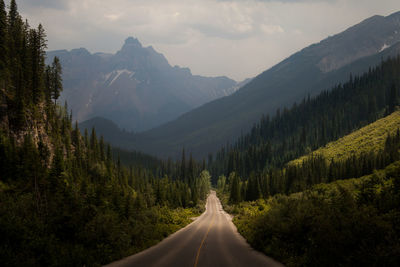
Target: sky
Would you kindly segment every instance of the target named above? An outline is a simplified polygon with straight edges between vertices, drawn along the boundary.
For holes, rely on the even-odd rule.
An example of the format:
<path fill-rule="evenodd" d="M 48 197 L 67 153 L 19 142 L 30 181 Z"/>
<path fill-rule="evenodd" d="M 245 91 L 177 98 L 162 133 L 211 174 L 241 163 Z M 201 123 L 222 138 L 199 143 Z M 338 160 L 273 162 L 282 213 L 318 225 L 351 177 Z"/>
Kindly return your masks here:
<path fill-rule="evenodd" d="M 130 36 L 137 37 L 143 46 L 152 46 L 166 57 L 171 65 L 177 65 L 190 68 L 193 74 L 208 76 L 227 76 L 238 81 L 255 76 L 303 48 L 344 30 L 373 15 L 381 15 L 386 16 L 400 10 L 399 0 L 185 0 L 16 0 L 22 17 L 27 19 L 32 27 L 36 27 L 40 22 L 44 25 L 47 35 L 49 50 L 70 49 L 83 47 L 92 52 L 103 52 L 114 53 L 121 48 L 125 39 Z"/>

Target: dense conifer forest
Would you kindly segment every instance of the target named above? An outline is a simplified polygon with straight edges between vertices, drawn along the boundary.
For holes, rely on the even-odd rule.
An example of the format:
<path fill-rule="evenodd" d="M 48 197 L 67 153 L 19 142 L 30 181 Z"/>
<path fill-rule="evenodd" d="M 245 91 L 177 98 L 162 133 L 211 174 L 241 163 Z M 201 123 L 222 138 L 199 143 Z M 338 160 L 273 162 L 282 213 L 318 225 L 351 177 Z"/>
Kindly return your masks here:
<path fill-rule="evenodd" d="M 380 65 L 360 77 L 351 78 L 346 84 L 336 86 L 333 90 L 303 101 L 300 105 L 296 105 L 271 119 L 267 117 L 254 126 L 250 134 L 244 136 L 234 145 L 221 150 L 211 165 L 213 173 L 218 169 L 221 174 L 217 181 L 218 192 L 226 209 L 235 215 L 234 221 L 239 231 L 253 247 L 289 266 L 398 266 L 400 262 L 400 230 L 398 226 L 400 211 L 399 185 L 400 161 L 400 130 L 393 125 L 399 125 L 398 96 L 400 73 L 400 57 L 383 61 Z M 327 143 L 347 134 L 364 125 L 369 125 L 336 142 Z M 326 148 L 310 153 L 325 144 Z M 368 138 L 379 140 L 375 143 Z"/>
<path fill-rule="evenodd" d="M 378 119 L 393 112 L 398 104 L 398 91 L 400 87 L 400 56 L 395 58 L 388 58 L 378 66 L 371 69 L 363 75 L 350 78 L 348 82 L 337 86 L 331 90 L 322 92 L 319 96 L 306 98 L 299 104 L 295 103 L 291 109 L 278 110 L 274 117 L 265 116 L 251 129 L 250 133 L 242 136 L 235 144 L 224 147 L 216 154 L 215 159 L 210 155 L 209 168 L 215 183 L 221 173 L 227 177 L 234 173 L 241 180 L 252 182 L 257 176 L 258 183 L 262 183 L 261 178 L 268 179 L 269 188 L 268 192 L 264 192 L 265 197 L 276 193 L 296 191 L 305 187 L 293 188 L 299 186 L 291 180 L 295 179 L 291 173 L 295 168 L 289 168 L 289 176 L 277 174 L 282 167 L 288 162 L 320 147 Z M 314 162 L 324 162 L 324 159 L 313 159 Z M 317 182 L 323 181 L 323 177 L 319 177 Z"/>
<path fill-rule="evenodd" d="M 62 108 L 57 101 L 62 89 L 62 68 L 57 57 L 50 66 L 45 66 L 46 35 L 42 24 L 33 29 L 18 13 L 16 2 L 12 0 L 7 13 L 4 1 L 0 0 L 0 87 L 1 91 L 0 106 L 1 112 L 0 127 L 0 260 L 3 266 L 89 266 L 105 264 L 146 248 L 188 223 L 202 211 L 204 200 L 210 189 L 210 177 L 204 166 L 195 162 L 190 156 L 187 161 L 184 150 L 181 162 L 163 162 L 141 153 L 130 153 L 112 148 L 97 136 L 94 129 L 81 135 L 77 125 L 73 126 L 71 114 L 66 103 Z"/>

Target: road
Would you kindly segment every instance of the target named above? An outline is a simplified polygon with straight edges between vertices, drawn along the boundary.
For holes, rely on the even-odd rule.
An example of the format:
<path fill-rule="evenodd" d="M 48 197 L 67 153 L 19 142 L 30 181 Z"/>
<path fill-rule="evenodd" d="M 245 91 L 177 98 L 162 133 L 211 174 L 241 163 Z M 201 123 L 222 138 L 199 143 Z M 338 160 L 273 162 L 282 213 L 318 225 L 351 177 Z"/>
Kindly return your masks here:
<path fill-rule="evenodd" d="M 206 211 L 193 222 L 184 228 L 171 235 L 158 244 L 148 249 L 118 261 L 112 263 L 106 266 L 118 267 L 122 266 L 159 267 L 201 267 L 206 266 L 211 267 L 218 266 L 222 267 L 227 266 L 231 267 L 236 266 L 256 267 L 259 266 L 284 266 L 279 263 L 259 252 L 252 249 L 238 232 L 231 220 L 231 216 L 224 211 L 215 191 L 211 191 L 207 199 L 206 207 Z"/>

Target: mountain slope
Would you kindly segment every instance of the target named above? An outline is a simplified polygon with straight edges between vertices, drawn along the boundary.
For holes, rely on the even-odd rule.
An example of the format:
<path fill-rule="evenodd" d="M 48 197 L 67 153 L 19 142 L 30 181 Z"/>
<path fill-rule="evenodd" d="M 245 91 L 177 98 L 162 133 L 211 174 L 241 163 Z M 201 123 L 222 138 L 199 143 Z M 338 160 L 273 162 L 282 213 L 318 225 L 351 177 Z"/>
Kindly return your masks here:
<path fill-rule="evenodd" d="M 232 95 L 213 101 L 185 114 L 176 120 L 159 127 L 138 135 L 132 143 L 132 147 L 161 156 L 178 156 L 183 146 L 197 157 L 203 157 L 219 148 L 223 144 L 234 141 L 241 133 L 246 130 L 264 114 L 274 113 L 276 109 L 300 100 L 308 94 L 315 94 L 347 79 L 351 73 L 356 74 L 367 71 L 369 67 L 378 64 L 384 57 L 397 55 L 400 50 L 400 11 L 387 17 L 375 16 L 364 21 L 335 36 L 326 39 L 317 44 L 312 45 L 302 50 L 254 78 L 252 81 Z"/>
<path fill-rule="evenodd" d="M 297 179 L 292 182 L 309 184 L 292 194 L 282 191 L 270 195 L 263 192 L 263 199 L 249 202 L 242 202 L 234 208 L 235 216 L 234 222 L 239 231 L 254 248 L 278 259 L 288 266 L 320 266 L 357 265 L 361 263 L 369 266 L 373 261 L 380 262 L 372 265 L 398 266 L 399 253 L 396 249 L 399 245 L 399 231 L 395 214 L 399 213 L 400 195 L 399 187 L 400 179 L 400 134 L 398 130 L 400 125 L 400 111 L 396 112 L 321 148 L 307 158 L 303 157 L 292 162 L 301 164 L 291 164 L 280 171 L 282 177 L 276 177 L 283 181 L 288 181 L 288 177 L 293 176 Z M 337 164 L 326 165 L 319 161 L 317 154 L 329 159 L 331 155 Z M 220 181 L 219 194 L 225 189 L 225 196 L 229 193 L 230 184 L 223 185 Z M 317 181 L 309 180 L 316 172 L 321 179 Z M 239 186 L 249 188 L 250 179 L 247 184 L 243 183 Z M 269 181 L 270 177 L 261 177 L 262 181 Z M 263 185 L 262 190 L 270 187 Z M 282 236 L 288 237 L 282 242 Z M 369 158 L 366 162 L 365 154 Z M 391 133 L 390 137 L 385 133 Z"/>
<path fill-rule="evenodd" d="M 294 164 L 301 164 L 303 161 L 312 157 L 321 156 L 328 160 L 334 159 L 336 161 L 341 160 L 345 160 L 352 156 L 370 152 L 377 152 L 385 147 L 385 142 L 388 134 L 395 135 L 398 129 L 400 129 L 400 111 L 396 111 L 390 115 L 383 118 L 360 129 L 333 142 L 331 142 L 307 155 L 299 158 L 289 163 L 289 165 Z"/>
<path fill-rule="evenodd" d="M 243 135 L 232 145 L 223 147 L 216 153 L 215 159 L 209 166 L 213 177 L 217 177 L 222 174 L 228 175 L 233 172 L 245 179 L 255 173 L 259 174 L 267 172 L 276 168 L 282 168 L 286 163 L 321 147 L 371 123 L 395 111 L 399 102 L 400 74 L 400 55 L 395 58 L 387 59 L 379 65 L 360 76 L 356 76 L 345 83 L 336 86 L 329 90 L 322 92 L 317 96 L 304 99 L 298 104 L 273 117 L 265 116 L 260 119 L 258 123 L 254 125 L 248 133 Z M 315 156 L 306 161 L 310 164 L 315 160 L 319 165 L 326 162 L 321 156 Z M 316 177 L 321 177 L 319 172 Z M 387 120 L 385 123 L 390 124 Z"/>
<path fill-rule="evenodd" d="M 122 130 L 112 121 L 101 117 L 96 117 L 80 123 L 79 124 L 79 128 L 83 134 L 86 128 L 89 133 L 92 128 L 95 128 L 96 132 L 101 134 L 103 136 L 104 140 L 108 142 L 112 141 L 113 145 L 117 147 L 122 148 L 126 147 L 134 137 L 133 133 Z"/>
<path fill-rule="evenodd" d="M 138 40 L 131 37 L 126 39 L 122 49 L 115 54 L 96 53 L 92 54 L 83 48 L 78 49 L 53 51 L 47 53 L 47 59 L 49 63 L 56 55 L 60 58 L 64 71 L 63 75 L 64 89 L 61 98 L 68 101 L 75 119 L 82 121 L 98 116 L 113 120 L 119 127 L 136 131 L 142 131 L 154 127 L 171 120 L 186 112 L 207 102 L 232 93 L 238 89 L 236 82 L 226 77 L 216 77 L 212 78 L 192 75 L 189 69 L 170 66 L 166 58 L 151 47 L 143 47 Z"/>

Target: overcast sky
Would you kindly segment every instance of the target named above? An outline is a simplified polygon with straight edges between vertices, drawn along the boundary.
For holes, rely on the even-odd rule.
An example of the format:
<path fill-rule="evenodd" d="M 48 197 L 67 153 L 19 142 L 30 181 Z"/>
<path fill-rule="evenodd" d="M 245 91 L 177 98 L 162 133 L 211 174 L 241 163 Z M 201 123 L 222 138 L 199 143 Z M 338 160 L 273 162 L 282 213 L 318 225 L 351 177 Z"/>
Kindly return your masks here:
<path fill-rule="evenodd" d="M 18 7 L 23 17 L 28 19 L 32 27 L 41 22 L 47 31 L 49 50 L 85 47 L 92 52 L 115 52 L 120 49 L 125 39 L 129 36 L 137 37 L 144 46 L 152 45 L 156 50 L 164 54 L 171 64 L 190 68 L 193 74 L 212 76 L 226 75 L 236 80 L 253 77 L 304 47 L 337 33 L 373 15 L 387 15 L 400 10 L 399 0 L 186 0 L 17 0 Z"/>

